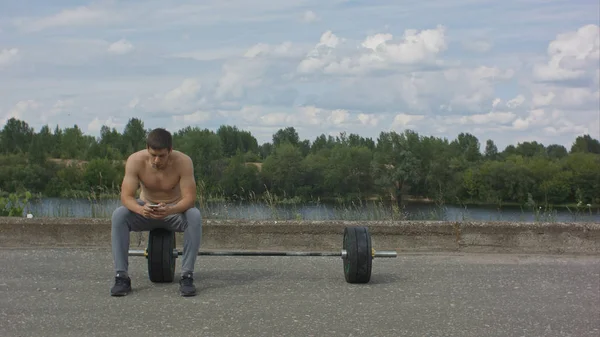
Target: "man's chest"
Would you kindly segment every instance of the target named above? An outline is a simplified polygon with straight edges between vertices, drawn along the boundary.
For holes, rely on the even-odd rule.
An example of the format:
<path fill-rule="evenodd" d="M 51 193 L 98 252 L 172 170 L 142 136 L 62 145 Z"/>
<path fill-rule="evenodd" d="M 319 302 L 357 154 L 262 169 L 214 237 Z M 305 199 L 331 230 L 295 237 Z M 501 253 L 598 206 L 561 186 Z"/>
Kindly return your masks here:
<path fill-rule="evenodd" d="M 169 190 L 173 189 L 177 187 L 179 182 L 179 175 L 174 173 L 169 174 L 161 172 L 149 172 L 148 171 L 140 173 L 140 179 L 142 183 L 147 189 L 152 190 Z"/>

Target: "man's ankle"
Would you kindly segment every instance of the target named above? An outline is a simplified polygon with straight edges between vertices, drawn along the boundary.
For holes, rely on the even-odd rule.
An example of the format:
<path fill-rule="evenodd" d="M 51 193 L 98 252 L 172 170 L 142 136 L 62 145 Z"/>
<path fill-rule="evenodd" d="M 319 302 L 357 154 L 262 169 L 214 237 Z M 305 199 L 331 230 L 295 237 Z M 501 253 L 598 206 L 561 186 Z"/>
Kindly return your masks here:
<path fill-rule="evenodd" d="M 196 288 L 193 283 L 193 272 L 183 272 L 181 275 L 180 282 L 179 280 L 180 288 L 180 294 L 183 296 L 195 296 L 196 294 Z"/>
<path fill-rule="evenodd" d="M 115 278 L 115 282 L 112 288 L 111 289 L 111 296 L 124 296 L 131 292 L 131 280 L 127 274 L 128 273 L 117 272 Z"/>
<path fill-rule="evenodd" d="M 115 277 L 125 278 L 129 278 L 128 272 L 126 271 L 118 271 L 115 273 Z"/>

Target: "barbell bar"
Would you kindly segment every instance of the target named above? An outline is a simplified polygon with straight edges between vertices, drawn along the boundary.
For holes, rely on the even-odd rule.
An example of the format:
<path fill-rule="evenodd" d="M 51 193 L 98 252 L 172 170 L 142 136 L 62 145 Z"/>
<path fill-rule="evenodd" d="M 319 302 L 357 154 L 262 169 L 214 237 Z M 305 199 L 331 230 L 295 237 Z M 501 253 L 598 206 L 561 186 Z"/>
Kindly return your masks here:
<path fill-rule="evenodd" d="M 199 251 L 197 255 L 200 256 L 305 256 L 334 257 L 341 257 L 343 260 L 347 255 L 347 251 L 342 248 L 341 252 L 316 252 L 294 251 L 225 251 L 221 250 L 215 251 Z M 397 252 L 393 251 L 377 251 L 373 250 L 372 255 L 373 258 L 393 258 L 397 257 Z M 147 250 L 129 250 L 129 256 L 142 256 L 147 257 L 148 253 Z M 173 256 L 179 256 L 183 255 L 183 252 L 176 249 L 173 249 Z"/>
<path fill-rule="evenodd" d="M 371 247 L 371 237 L 367 227 L 357 226 L 359 227 L 345 227 L 343 235 L 342 250 L 338 252 L 273 251 L 246 251 L 202 250 L 197 253 L 198 256 L 300 256 L 341 257 L 343 261 L 343 267 L 345 279 L 348 283 L 368 283 L 371 277 L 372 267 L 372 259 L 377 258 L 395 258 L 398 254 L 394 251 L 377 251 Z M 128 256 L 145 256 L 148 260 L 148 272 L 151 282 L 170 282 L 174 280 L 176 258 L 184 253 L 175 249 L 175 232 L 164 229 L 156 229 L 149 231 L 148 246 L 146 250 L 129 250 Z"/>

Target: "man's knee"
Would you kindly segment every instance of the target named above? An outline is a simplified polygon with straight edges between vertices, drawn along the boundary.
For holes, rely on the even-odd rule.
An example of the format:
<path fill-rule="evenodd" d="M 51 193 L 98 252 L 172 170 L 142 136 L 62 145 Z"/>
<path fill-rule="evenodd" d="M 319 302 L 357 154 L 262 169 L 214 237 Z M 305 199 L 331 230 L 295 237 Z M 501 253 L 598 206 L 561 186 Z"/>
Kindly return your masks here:
<path fill-rule="evenodd" d="M 196 226 L 201 227 L 202 218 L 201 213 L 199 209 L 195 207 L 192 207 L 185 212 L 186 219 L 188 223 L 188 226 Z"/>
<path fill-rule="evenodd" d="M 132 213 L 129 209 L 124 206 L 120 206 L 114 210 L 111 217 L 112 227 L 117 227 L 127 225 L 127 219 L 131 214 Z"/>

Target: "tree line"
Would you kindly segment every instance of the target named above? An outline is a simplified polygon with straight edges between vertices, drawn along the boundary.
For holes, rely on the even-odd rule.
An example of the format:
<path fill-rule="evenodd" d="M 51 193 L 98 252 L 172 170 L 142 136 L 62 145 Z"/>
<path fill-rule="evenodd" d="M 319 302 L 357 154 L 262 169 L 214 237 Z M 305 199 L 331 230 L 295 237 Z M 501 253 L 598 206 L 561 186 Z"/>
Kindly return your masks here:
<path fill-rule="evenodd" d="M 460 133 L 454 140 L 422 135 L 412 130 L 383 132 L 375 139 L 344 133 L 334 136 L 321 135 L 312 141 L 301 140 L 293 127 L 282 128 L 273 134 L 272 141 L 259 145 L 252 133 L 224 124 L 215 131 L 188 126 L 173 133 L 174 148 L 188 154 L 193 160 L 200 195 L 204 198 L 219 198 L 233 200 L 261 199 L 265 197 L 304 202 L 309 201 L 384 199 L 399 202 L 411 197 L 452 204 L 524 204 L 533 202 L 537 205 L 600 204 L 600 142 L 588 135 L 577 136 L 570 148 L 556 144 L 544 145 L 535 141 L 510 145 L 500 151 L 492 139 L 487 139 L 482 152 L 479 139 L 470 133 Z M 24 121 L 12 117 L 0 131 L 0 190 L 9 193 L 28 191 L 50 197 L 71 197 L 93 195 L 115 196 L 118 192 L 124 171 L 124 162 L 130 153 L 145 148 L 146 129 L 142 120 L 131 118 L 122 131 L 103 125 L 99 138 L 84 134 L 78 126 L 51 129 L 46 125 L 37 132 Z"/>

